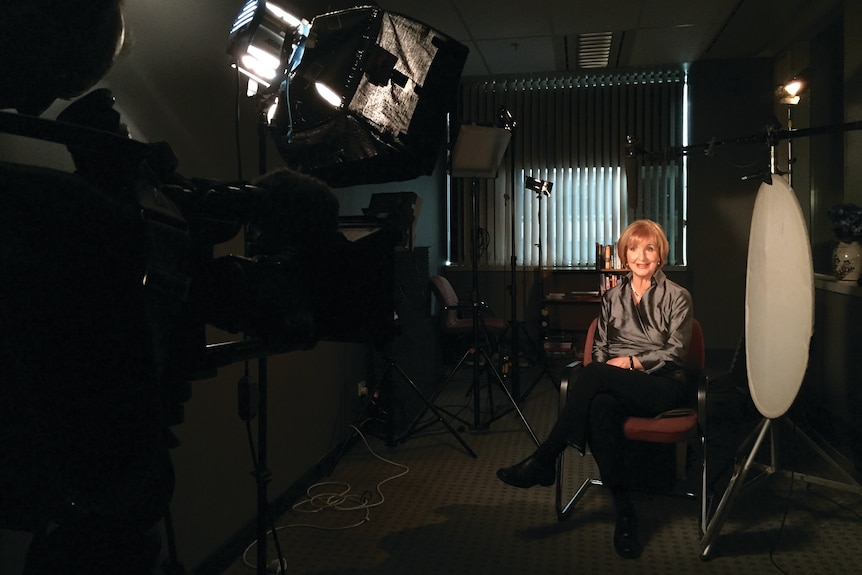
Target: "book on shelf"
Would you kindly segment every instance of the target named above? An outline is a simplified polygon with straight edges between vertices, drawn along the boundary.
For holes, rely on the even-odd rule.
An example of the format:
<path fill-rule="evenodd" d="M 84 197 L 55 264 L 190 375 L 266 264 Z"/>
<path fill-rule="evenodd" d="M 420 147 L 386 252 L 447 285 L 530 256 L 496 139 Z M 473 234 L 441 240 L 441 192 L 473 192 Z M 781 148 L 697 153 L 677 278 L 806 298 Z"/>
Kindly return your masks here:
<path fill-rule="evenodd" d="M 616 246 L 613 244 L 606 244 L 604 245 L 596 242 L 596 270 L 611 269 L 618 269 L 621 263 L 619 256 L 616 252 Z"/>
<path fill-rule="evenodd" d="M 568 330 L 556 330 L 548 333 L 544 338 L 543 347 L 546 354 L 552 356 L 575 356 L 580 348 L 583 335 L 576 331 Z"/>

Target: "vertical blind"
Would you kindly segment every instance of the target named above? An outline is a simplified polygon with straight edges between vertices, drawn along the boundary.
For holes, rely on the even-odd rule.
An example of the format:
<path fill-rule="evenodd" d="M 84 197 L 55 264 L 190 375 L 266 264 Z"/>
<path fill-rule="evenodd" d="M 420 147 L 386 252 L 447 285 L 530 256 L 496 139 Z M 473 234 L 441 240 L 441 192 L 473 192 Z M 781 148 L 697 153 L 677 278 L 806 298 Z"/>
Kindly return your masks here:
<path fill-rule="evenodd" d="M 663 226 L 670 242 L 669 265 L 683 265 L 684 189 L 682 159 L 667 151 L 684 146 L 685 75 L 681 69 L 637 73 L 486 80 L 462 83 L 459 116 L 453 123 L 453 132 L 462 124 L 496 125 L 502 110 L 508 112 L 515 122 L 509 147 L 503 158 L 496 178 L 478 179 L 452 178 L 450 184 L 450 261 L 470 263 L 475 240 L 481 265 L 504 265 L 514 256 L 520 264 L 547 267 L 595 266 L 595 244 L 615 243 L 623 228 L 635 217 L 650 217 Z M 631 135 L 648 154 L 630 158 L 628 167 L 637 177 L 637 201 L 630 206 L 626 173 L 627 139 Z M 551 195 L 538 194 L 525 188 L 525 177 L 552 182 Z"/>

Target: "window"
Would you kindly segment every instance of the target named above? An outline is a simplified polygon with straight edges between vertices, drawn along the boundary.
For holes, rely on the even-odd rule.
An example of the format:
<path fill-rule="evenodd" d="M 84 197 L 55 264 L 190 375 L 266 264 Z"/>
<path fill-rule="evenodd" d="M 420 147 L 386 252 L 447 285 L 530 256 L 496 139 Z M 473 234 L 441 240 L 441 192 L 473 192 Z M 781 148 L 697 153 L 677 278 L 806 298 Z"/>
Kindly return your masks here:
<path fill-rule="evenodd" d="M 487 80 L 462 83 L 459 124 L 494 125 L 502 109 L 509 112 L 517 124 L 496 178 L 479 180 L 450 179 L 450 261 L 470 264 L 474 241 L 478 242 L 479 265 L 507 265 L 514 253 L 519 265 L 554 267 L 595 266 L 595 244 L 615 243 L 624 227 L 633 219 L 646 216 L 662 224 L 670 242 L 669 265 L 684 265 L 685 186 L 682 154 L 671 153 L 685 145 L 685 72 L 679 70 L 576 76 Z M 553 183 L 550 196 L 540 195 L 524 187 L 527 176 Z M 645 154 L 627 155 L 628 136 L 634 137 Z M 630 203 L 626 169 L 637 176 Z M 474 198 L 477 211 L 475 219 L 472 210 Z"/>

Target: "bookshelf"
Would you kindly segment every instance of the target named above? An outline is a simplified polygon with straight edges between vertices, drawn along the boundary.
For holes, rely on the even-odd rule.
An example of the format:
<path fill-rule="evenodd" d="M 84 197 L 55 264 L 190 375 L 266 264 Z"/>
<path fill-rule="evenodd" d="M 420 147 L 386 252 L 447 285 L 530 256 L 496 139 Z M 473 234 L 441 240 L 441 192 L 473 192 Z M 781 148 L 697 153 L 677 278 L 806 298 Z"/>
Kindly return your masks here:
<path fill-rule="evenodd" d="M 600 295 L 603 295 L 605 291 L 617 285 L 621 279 L 629 271 L 625 269 L 608 268 L 599 270 L 599 291 Z"/>
<path fill-rule="evenodd" d="M 606 290 L 618 283 L 621 277 L 628 272 L 623 269 L 606 268 L 608 269 L 585 269 L 581 270 L 553 269 L 543 271 L 543 282 L 545 289 L 541 303 L 541 327 L 540 337 L 545 353 L 549 358 L 572 359 L 582 359 L 582 355 L 585 336 L 590 323 L 600 313 L 601 297 Z"/>

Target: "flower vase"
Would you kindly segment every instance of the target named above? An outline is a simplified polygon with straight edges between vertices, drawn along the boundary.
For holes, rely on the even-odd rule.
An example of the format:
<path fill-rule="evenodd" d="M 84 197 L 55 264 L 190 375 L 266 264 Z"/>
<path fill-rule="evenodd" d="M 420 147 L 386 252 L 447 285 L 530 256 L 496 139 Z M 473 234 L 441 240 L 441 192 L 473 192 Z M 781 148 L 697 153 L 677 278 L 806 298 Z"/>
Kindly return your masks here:
<path fill-rule="evenodd" d="M 833 251 L 833 255 L 832 259 L 834 272 L 836 279 L 843 282 L 857 282 L 862 272 L 862 245 L 858 240 L 847 242 L 839 241 Z"/>

